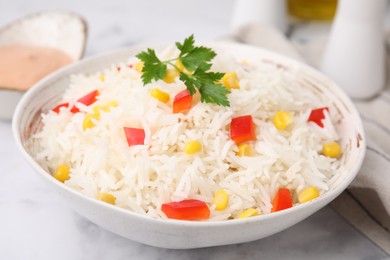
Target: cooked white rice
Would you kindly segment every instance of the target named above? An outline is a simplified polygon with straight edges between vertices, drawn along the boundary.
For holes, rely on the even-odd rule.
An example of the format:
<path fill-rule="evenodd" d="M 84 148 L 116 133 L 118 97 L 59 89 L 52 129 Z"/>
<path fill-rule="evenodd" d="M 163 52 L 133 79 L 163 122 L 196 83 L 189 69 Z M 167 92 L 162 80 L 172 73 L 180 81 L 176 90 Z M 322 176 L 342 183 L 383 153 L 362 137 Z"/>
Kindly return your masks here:
<path fill-rule="evenodd" d="M 102 192 L 114 194 L 117 206 L 156 218 L 167 218 L 160 209 L 163 203 L 193 198 L 205 201 L 210 207 L 212 220 L 223 220 L 236 217 L 245 209 L 256 208 L 260 214 L 271 213 L 272 200 L 279 187 L 286 187 L 297 193 L 310 186 L 318 187 L 321 194 L 333 188 L 344 170 L 339 160 L 323 156 L 320 151 L 324 142 L 337 141 L 339 137 L 333 125 L 340 117 L 328 102 L 307 88 L 300 86 L 292 75 L 275 66 L 262 64 L 252 65 L 241 61 L 223 60 L 217 56 L 213 69 L 224 72 L 235 70 L 240 78 L 240 89 L 233 89 L 229 97 L 231 108 L 198 102 L 187 114 L 172 114 L 173 97 L 186 86 L 177 78 L 175 83 L 169 84 L 159 81 L 143 86 L 140 73 L 127 65 L 137 63 L 137 58 L 131 57 L 126 64 L 118 64 L 94 75 L 75 75 L 71 77 L 71 83 L 62 100 L 74 102 L 80 97 L 96 89 L 100 92 L 97 102 L 90 106 L 77 105 L 83 113 L 72 114 L 64 107 L 59 114 L 52 111 L 42 115 L 43 130 L 34 136 L 32 141 L 39 144 L 39 152 L 35 155 L 43 167 L 53 173 L 59 164 L 70 165 L 71 178 L 64 184 L 94 199 Z M 230 139 L 229 128 L 232 117 L 251 114 L 257 127 L 257 140 L 249 142 L 254 149 L 254 157 L 237 157 L 237 144 Z M 92 112 L 94 105 L 104 104 L 114 100 L 119 105 L 108 112 L 101 112 L 100 120 L 94 121 L 95 127 L 83 131 L 82 127 L 85 114 Z M 145 129 L 145 145 L 129 147 L 122 127 L 137 127 Z M 293 124 L 285 131 L 278 131 L 271 121 L 275 113 L 282 110 L 294 114 Z M 326 106 L 330 106 L 330 112 L 325 114 L 324 129 L 306 121 L 312 109 Z M 225 210 L 217 211 L 212 203 L 215 191 L 225 189 L 229 195 L 229 205 Z M 183 150 L 184 145 L 190 140 L 199 140 L 203 145 L 203 151 L 195 155 L 186 155 Z M 152 97 L 149 93 L 154 86 L 170 94 L 170 100 L 166 105 Z"/>

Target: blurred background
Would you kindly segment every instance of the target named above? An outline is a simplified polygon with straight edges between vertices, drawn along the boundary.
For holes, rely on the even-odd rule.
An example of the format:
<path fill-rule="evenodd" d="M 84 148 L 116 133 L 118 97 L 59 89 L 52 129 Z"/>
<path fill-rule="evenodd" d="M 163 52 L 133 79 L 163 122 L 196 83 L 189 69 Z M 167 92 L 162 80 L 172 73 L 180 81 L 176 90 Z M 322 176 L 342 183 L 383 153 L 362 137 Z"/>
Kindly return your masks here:
<path fill-rule="evenodd" d="M 12 1 L 0 0 L 1 11 L 0 20 L 0 25 L 3 25 L 29 13 L 47 10 L 68 10 L 81 14 L 89 24 L 89 38 L 86 56 L 139 43 L 152 42 L 165 42 L 182 39 L 193 32 L 199 40 L 210 40 L 215 39 L 230 32 L 234 11 L 235 0 L 215 0 L 211 2 L 206 0 L 188 1 L 168 0 L 161 1 L 155 0 L 136 1 L 132 0 L 124 2 L 119 0 L 106 1 L 102 0 L 87 0 L 79 1 L 75 0 L 61 1 L 36 0 L 32 1 L 24 0 Z M 314 21 L 324 25 L 319 28 L 326 27 L 333 17 L 338 0 L 286 0 L 290 19 L 295 24 L 301 21 Z"/>
<path fill-rule="evenodd" d="M 191 1 L 166 0 L 162 1 L 154 0 L 139 1 L 103 0 L 86 0 L 80 1 L 76 0 L 60 1 L 36 0 L 32 1 L 26 0 L 9 1 L 0 0 L 1 11 L 0 24 L 5 24 L 23 15 L 33 12 L 47 10 L 67 10 L 75 12 L 83 16 L 89 25 L 89 36 L 86 56 L 131 45 L 150 42 L 167 42 L 184 38 L 193 32 L 199 40 L 213 39 L 227 32 L 229 28 L 229 23 L 233 7 L 234 0 L 212 0 L 212 13 L 208 10 L 211 3 L 207 0 Z"/>

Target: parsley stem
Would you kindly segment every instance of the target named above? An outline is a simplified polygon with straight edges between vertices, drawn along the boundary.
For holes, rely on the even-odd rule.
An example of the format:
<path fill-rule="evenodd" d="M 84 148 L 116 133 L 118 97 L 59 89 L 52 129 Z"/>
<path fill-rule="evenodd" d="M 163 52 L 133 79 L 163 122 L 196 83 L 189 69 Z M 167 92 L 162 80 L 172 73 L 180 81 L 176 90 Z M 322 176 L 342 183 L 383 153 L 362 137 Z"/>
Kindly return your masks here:
<path fill-rule="evenodd" d="M 172 61 L 177 61 L 178 59 L 179 58 L 175 59 L 174 59 L 164 62 L 165 63 L 170 65 L 178 71 L 181 72 L 180 68 L 177 66 L 175 66 L 177 65 L 171 62 Z"/>
<path fill-rule="evenodd" d="M 161 62 L 166 63 L 172 64 L 171 63 L 172 61 L 176 61 L 179 60 L 180 57 L 178 57 L 176 58 L 171 59 L 164 61 Z"/>

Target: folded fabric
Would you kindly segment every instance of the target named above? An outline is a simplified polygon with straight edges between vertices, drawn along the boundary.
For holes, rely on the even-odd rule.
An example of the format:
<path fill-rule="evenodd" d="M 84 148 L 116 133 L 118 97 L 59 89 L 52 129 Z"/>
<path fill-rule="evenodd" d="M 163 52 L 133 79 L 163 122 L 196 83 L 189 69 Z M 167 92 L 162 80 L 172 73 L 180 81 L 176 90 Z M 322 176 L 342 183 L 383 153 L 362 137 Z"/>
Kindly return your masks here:
<path fill-rule="evenodd" d="M 368 215 L 386 232 L 390 232 L 390 89 L 387 85 L 380 94 L 371 100 L 363 101 L 352 100 L 361 114 L 366 133 L 367 147 L 366 157 L 358 175 L 349 187 L 347 192 Z M 237 29 L 223 40 L 231 40 L 249 44 L 271 50 L 292 58 L 304 62 L 306 58 L 311 66 L 316 67 L 321 58 L 323 48 L 326 43 L 326 35 L 315 41 L 302 43 L 296 42 L 295 46 L 279 31 L 269 26 L 256 24 L 248 24 Z"/>

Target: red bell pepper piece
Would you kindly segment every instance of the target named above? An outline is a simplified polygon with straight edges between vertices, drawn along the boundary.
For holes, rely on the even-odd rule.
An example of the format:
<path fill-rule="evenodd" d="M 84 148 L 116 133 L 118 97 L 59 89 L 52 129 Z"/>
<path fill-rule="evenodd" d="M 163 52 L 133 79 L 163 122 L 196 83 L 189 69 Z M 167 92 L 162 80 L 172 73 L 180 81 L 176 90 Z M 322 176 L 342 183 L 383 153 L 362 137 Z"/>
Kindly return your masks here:
<path fill-rule="evenodd" d="M 96 98 L 99 93 L 97 90 L 95 90 L 82 97 L 77 100 L 77 102 L 81 103 L 87 106 L 91 105 L 92 104 L 96 101 Z M 61 107 L 68 107 L 69 105 L 68 101 L 67 103 L 63 103 L 58 105 L 54 108 L 51 110 L 57 113 L 59 113 Z M 70 111 L 73 113 L 76 113 L 80 111 L 76 106 L 73 106 Z"/>
<path fill-rule="evenodd" d="M 189 200 L 185 200 L 178 202 L 173 202 L 165 204 L 162 204 L 161 210 L 165 213 L 167 217 L 172 219 L 187 220 L 197 220 L 208 219 L 210 216 L 210 211 L 206 203 L 202 201 L 198 200 L 191 199 Z"/>
<path fill-rule="evenodd" d="M 176 95 L 173 102 L 173 113 L 177 113 L 190 109 L 192 105 L 192 97 L 189 91 L 187 90 L 183 90 Z"/>
<path fill-rule="evenodd" d="M 144 145 L 145 135 L 144 129 L 124 127 L 124 130 L 127 141 L 129 146 L 138 145 Z"/>
<path fill-rule="evenodd" d="M 97 90 L 95 90 L 82 97 L 77 100 L 78 103 L 81 103 L 87 106 L 88 106 L 96 102 L 96 98 L 99 93 Z M 73 113 L 76 113 L 80 111 L 76 106 L 73 106 L 70 111 Z"/>
<path fill-rule="evenodd" d="M 252 120 L 252 116 L 248 115 L 244 116 L 237 117 L 232 119 L 230 127 L 230 135 L 232 140 L 237 144 L 239 144 L 247 141 L 256 140 L 256 126 Z"/>
<path fill-rule="evenodd" d="M 312 110 L 308 119 L 308 122 L 313 122 L 317 124 L 319 126 L 323 128 L 324 126 L 322 121 L 325 117 L 324 112 L 324 110 L 327 110 L 329 113 L 329 109 L 328 107 L 324 107 L 322 108 L 314 109 Z"/>
<path fill-rule="evenodd" d="M 292 199 L 291 194 L 289 189 L 285 188 L 279 188 L 279 189 L 273 201 L 273 207 L 271 211 L 272 212 L 274 212 L 286 209 L 292 207 Z"/>
<path fill-rule="evenodd" d="M 56 106 L 56 107 L 51 110 L 55 112 L 55 113 L 59 113 L 60 112 L 60 108 L 63 107 L 68 107 L 69 105 L 69 103 L 63 103 Z"/>

